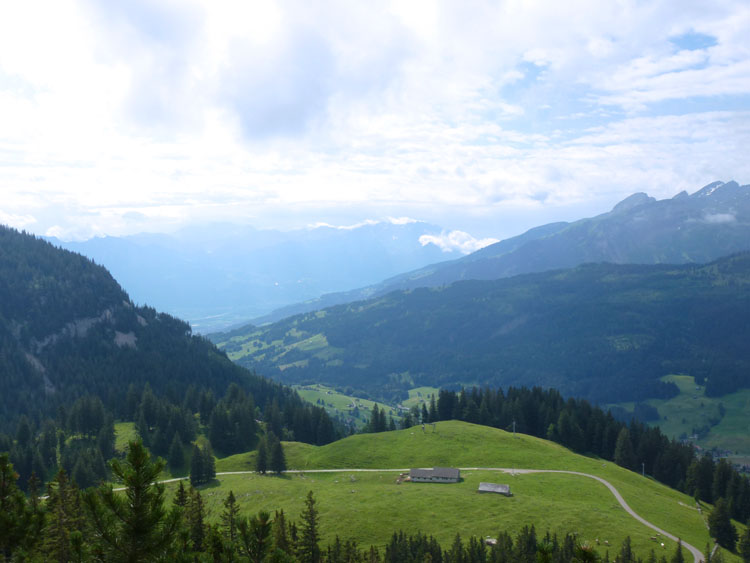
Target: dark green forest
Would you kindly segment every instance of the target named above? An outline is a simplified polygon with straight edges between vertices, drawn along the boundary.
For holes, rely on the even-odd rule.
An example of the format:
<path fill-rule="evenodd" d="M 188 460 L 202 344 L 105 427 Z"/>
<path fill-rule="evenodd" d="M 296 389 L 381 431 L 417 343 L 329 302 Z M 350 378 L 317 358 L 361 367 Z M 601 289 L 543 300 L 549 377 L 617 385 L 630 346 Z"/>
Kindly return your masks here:
<path fill-rule="evenodd" d="M 44 483 L 62 467 L 84 488 L 108 477 L 107 462 L 114 454 L 114 421 L 133 421 L 144 443 L 157 455 L 165 456 L 175 469 L 187 466 L 189 446 L 204 429 L 216 454 L 227 455 L 253 449 L 265 431 L 264 420 L 279 438 L 319 444 L 333 441 L 342 433 L 322 408 L 308 404 L 293 391 L 234 364 L 208 340 L 192 335 L 189 324 L 145 306 L 136 306 L 104 268 L 77 254 L 62 250 L 24 233 L 0 226 L 0 426 L 0 452 L 8 451 L 25 490 L 31 474 Z"/>
<path fill-rule="evenodd" d="M 632 265 L 590 264 L 571 269 L 490 281 L 462 281 L 446 287 L 397 292 L 376 299 L 329 308 L 321 312 L 296 316 L 261 328 L 251 327 L 211 337 L 241 365 L 252 366 L 282 383 L 324 383 L 357 395 L 389 401 L 402 400 L 409 388 L 426 385 L 448 388 L 473 385 L 497 387 L 541 385 L 596 402 L 629 401 L 671 397 L 677 393 L 676 386 L 658 381 L 664 374 L 690 374 L 706 386 L 706 395 L 718 396 L 750 386 L 750 356 L 746 353 L 750 334 L 750 253 L 742 253 L 704 265 Z"/>

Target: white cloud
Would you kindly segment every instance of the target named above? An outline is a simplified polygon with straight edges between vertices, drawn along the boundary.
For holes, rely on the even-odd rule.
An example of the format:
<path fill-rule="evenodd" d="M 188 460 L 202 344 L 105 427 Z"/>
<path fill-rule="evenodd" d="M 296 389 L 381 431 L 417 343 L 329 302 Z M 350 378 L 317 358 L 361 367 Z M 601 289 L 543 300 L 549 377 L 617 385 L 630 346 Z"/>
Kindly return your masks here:
<path fill-rule="evenodd" d="M 445 1 L 362 3 L 136 0 L 123 5 L 94 0 L 61 0 L 52 4 L 32 1 L 5 5 L 0 15 L 0 182 L 6 215 L 36 218 L 40 233 L 54 226 L 76 236 L 159 228 L 201 218 L 274 222 L 290 217 L 302 225 L 325 220 L 332 225 L 351 225 L 363 217 L 454 217 L 473 233 L 472 220 L 485 218 L 488 225 L 507 225 L 520 211 L 548 218 L 573 206 L 600 202 L 603 210 L 635 190 L 663 197 L 722 178 L 748 182 L 750 166 L 743 150 L 750 139 L 750 59 L 750 6 L 741 1 L 676 5 L 666 0 L 637 4 L 575 0 L 565 3 L 477 1 L 468 11 L 462 3 Z M 716 39 L 703 48 L 681 51 L 671 39 L 691 31 Z"/>
<path fill-rule="evenodd" d="M 718 213 L 714 214 L 708 214 L 704 216 L 703 221 L 710 224 L 718 224 L 731 223 L 736 222 L 736 215 L 729 213 Z"/>
<path fill-rule="evenodd" d="M 494 243 L 499 242 L 498 239 L 490 238 L 477 239 L 465 232 L 457 230 L 447 232 L 443 231 L 440 235 L 423 235 L 419 237 L 419 241 L 422 246 L 433 244 L 437 246 L 444 252 L 450 252 L 457 251 L 463 254 L 468 254 Z"/>
<path fill-rule="evenodd" d="M 6 213 L 0 210 L 0 224 L 6 225 L 20 230 L 32 225 L 37 222 L 36 218 L 30 215 L 19 215 Z"/>

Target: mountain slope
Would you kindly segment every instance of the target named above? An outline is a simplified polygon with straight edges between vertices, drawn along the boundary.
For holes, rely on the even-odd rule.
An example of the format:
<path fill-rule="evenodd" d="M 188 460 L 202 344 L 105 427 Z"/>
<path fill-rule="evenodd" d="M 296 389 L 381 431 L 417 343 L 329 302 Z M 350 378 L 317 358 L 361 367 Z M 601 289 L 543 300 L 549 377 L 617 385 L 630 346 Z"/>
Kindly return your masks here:
<path fill-rule="evenodd" d="M 327 295 L 313 301 L 284 309 L 254 320 L 254 324 L 277 321 L 286 316 L 386 294 L 391 291 L 438 286 L 469 279 L 490 280 L 521 274 L 573 267 L 587 262 L 601 262 L 645 264 L 672 263 L 704 263 L 732 253 L 750 249 L 750 185 L 741 186 L 733 182 L 713 182 L 690 196 L 684 191 L 671 199 L 658 201 L 642 193 L 634 194 L 618 204 L 608 213 L 570 223 L 554 223 L 535 228 L 521 235 L 493 244 L 462 258 L 424 267 L 358 290 Z"/>
<path fill-rule="evenodd" d="M 745 350 L 750 333 L 750 252 L 700 266 L 590 264 L 567 270 L 525 275 L 493 281 L 465 281 L 447 287 L 395 292 L 372 300 L 333 307 L 316 313 L 295 316 L 268 326 L 214 336 L 221 347 L 239 364 L 254 367 L 285 383 L 320 382 L 386 399 L 400 398 L 409 387 L 473 385 L 540 385 L 558 388 L 565 393 L 605 402 L 669 396 L 676 389 L 657 380 L 668 373 L 686 373 L 708 379 L 707 393 L 721 394 L 750 384 L 750 361 Z"/>
<path fill-rule="evenodd" d="M 148 383 L 156 394 L 168 396 L 179 404 L 190 384 L 212 390 L 217 395 L 222 395 L 231 382 L 237 383 L 255 395 L 259 405 L 279 386 L 252 374 L 231 362 L 207 340 L 193 336 L 187 323 L 148 307 L 136 307 L 106 269 L 77 254 L 59 249 L 40 239 L 0 225 L 0 381 L 0 432 L 13 428 L 21 413 L 33 420 L 57 416 L 59 407 L 68 407 L 79 397 L 89 394 L 99 396 L 116 417 L 125 403 L 124 398 L 131 384 L 140 389 Z"/>
<path fill-rule="evenodd" d="M 113 237 L 97 238 L 82 242 L 64 242 L 50 238 L 53 243 L 92 258 L 109 269 L 137 303 L 146 303 L 190 321 L 195 330 L 204 333 L 221 329 L 289 304 L 316 297 L 324 293 L 346 290 L 376 282 L 386 277 L 450 257 L 432 244 L 420 245 L 419 237 L 426 234 L 440 234 L 440 228 L 420 222 L 381 222 L 349 228 L 320 227 L 286 232 L 222 225 L 188 229 L 169 235 L 145 234 L 119 238 Z"/>

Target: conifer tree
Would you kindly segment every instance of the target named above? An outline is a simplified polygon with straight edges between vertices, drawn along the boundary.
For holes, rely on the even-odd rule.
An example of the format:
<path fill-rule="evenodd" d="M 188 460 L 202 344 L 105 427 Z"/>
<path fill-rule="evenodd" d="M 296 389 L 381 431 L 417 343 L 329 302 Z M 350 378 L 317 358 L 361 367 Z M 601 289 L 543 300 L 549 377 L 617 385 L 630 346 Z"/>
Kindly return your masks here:
<path fill-rule="evenodd" d="M 43 535 L 43 551 L 47 559 L 61 561 L 68 561 L 72 559 L 74 549 L 71 539 L 71 535 L 82 530 L 84 521 L 80 499 L 80 492 L 68 479 L 64 469 L 60 469 L 54 479 L 48 484 L 46 505 L 47 515 L 46 525 Z"/>
<path fill-rule="evenodd" d="M 730 551 L 734 551 L 737 538 L 737 533 L 736 528 L 732 525 L 726 500 L 721 498 L 715 503 L 714 508 L 708 516 L 709 534 L 716 539 L 718 544 Z"/>
<path fill-rule="evenodd" d="M 635 466 L 636 460 L 629 430 L 624 426 L 620 431 L 617 438 L 614 455 L 614 460 L 616 464 L 629 469 L 633 469 Z"/>
<path fill-rule="evenodd" d="M 170 469 L 175 470 L 181 469 L 184 465 L 184 448 L 178 432 L 175 432 L 172 442 L 169 449 L 168 460 Z"/>
<path fill-rule="evenodd" d="M 233 545 L 237 542 L 237 526 L 239 514 L 239 506 L 236 501 L 233 491 L 230 490 L 223 504 L 225 508 L 220 517 L 223 530 L 222 529 L 224 537 Z"/>
<path fill-rule="evenodd" d="M 197 486 L 203 483 L 203 477 L 205 472 L 204 467 L 204 457 L 200 448 L 196 443 L 192 450 L 190 472 L 189 476 L 191 486 Z"/>
<path fill-rule="evenodd" d="M 274 436 L 270 454 L 270 467 L 272 471 L 279 475 L 286 470 L 286 461 L 281 441 Z"/>
<path fill-rule="evenodd" d="M 263 437 L 259 443 L 256 458 L 256 466 L 255 471 L 261 474 L 265 474 L 268 468 L 267 440 Z"/>
<path fill-rule="evenodd" d="M 18 488 L 17 483 L 18 474 L 14 471 L 13 466 L 10 462 L 8 454 L 4 453 L 0 455 L 0 555 L 9 561 L 17 550 L 30 544 L 35 539 L 38 528 L 39 515 L 35 513 L 28 505 L 22 491 Z"/>
<path fill-rule="evenodd" d="M 744 563 L 750 563 L 750 526 L 748 526 L 742 535 L 738 544 L 738 553 L 742 558 Z"/>
<path fill-rule="evenodd" d="M 248 520 L 242 518 L 238 523 L 238 530 L 244 554 L 248 556 L 251 562 L 256 563 L 260 563 L 265 560 L 266 556 L 270 550 L 272 543 L 270 513 L 261 510 L 257 515 Z"/>
<path fill-rule="evenodd" d="M 206 529 L 205 524 L 205 507 L 199 491 L 191 486 L 188 495 L 188 502 L 185 511 L 185 519 L 193 551 L 200 552 L 204 550 L 204 541 Z"/>
<path fill-rule="evenodd" d="M 291 554 L 293 550 L 291 549 L 286 520 L 283 508 L 282 510 L 276 511 L 272 528 L 274 544 L 275 549 L 287 554 Z"/>
<path fill-rule="evenodd" d="M 301 563 L 319 563 L 321 559 L 321 553 L 319 545 L 319 517 L 317 508 L 315 506 L 316 502 L 311 491 L 309 491 L 305 503 L 305 507 L 301 514 L 301 534 L 298 541 L 297 548 L 297 555 Z"/>
<path fill-rule="evenodd" d="M 177 491 L 173 500 L 173 504 L 183 509 L 187 504 L 188 499 L 187 492 L 181 479 L 179 482 Z"/>
<path fill-rule="evenodd" d="M 678 540 L 675 551 L 670 560 L 670 563 L 684 563 L 685 561 L 682 551 L 681 539 L 678 538 Z"/>
<path fill-rule="evenodd" d="M 170 551 L 179 525 L 180 513 L 176 506 L 168 513 L 164 505 L 164 485 L 154 483 L 164 467 L 164 461 L 160 459 L 153 461 L 141 442 L 130 442 L 125 464 L 116 459 L 110 463 L 114 477 L 125 485 L 125 494 L 116 493 L 111 485 L 84 493 L 84 501 L 94 533 L 96 551 L 107 561 L 149 561 L 165 557 Z"/>

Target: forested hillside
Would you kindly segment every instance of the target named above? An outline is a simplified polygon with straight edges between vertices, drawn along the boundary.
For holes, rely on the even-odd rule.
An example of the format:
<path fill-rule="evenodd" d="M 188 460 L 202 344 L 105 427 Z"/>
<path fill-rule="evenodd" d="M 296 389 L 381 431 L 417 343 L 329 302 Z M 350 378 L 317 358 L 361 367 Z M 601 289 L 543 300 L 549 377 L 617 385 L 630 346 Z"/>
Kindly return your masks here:
<path fill-rule="evenodd" d="M 204 338 L 192 335 L 189 324 L 148 307 L 136 307 L 104 268 L 79 255 L 53 247 L 49 242 L 0 226 L 0 452 L 9 450 L 24 487 L 32 471 L 41 479 L 49 478 L 59 463 L 72 473 L 79 460 L 86 465 L 78 471 L 79 485 L 90 484 L 106 475 L 105 461 L 114 453 L 114 420 L 136 421 L 141 438 L 159 455 L 169 455 L 172 444 L 176 453 L 195 439 L 199 423 L 204 424 L 217 453 L 234 453 L 255 447 L 261 429 L 255 420 L 269 418 L 278 438 L 292 438 L 311 443 L 326 443 L 336 438 L 335 427 L 323 409 L 304 403 L 295 392 L 232 363 L 225 354 Z"/>
<path fill-rule="evenodd" d="M 408 388 L 424 385 L 450 387 L 461 385 L 540 385 L 557 388 L 566 395 L 584 397 L 598 402 L 634 400 L 670 396 L 677 389 L 657 379 L 669 373 L 686 373 L 706 382 L 707 395 L 718 395 L 750 385 L 750 362 L 745 349 L 750 333 L 750 253 L 721 259 L 708 265 L 631 265 L 591 264 L 572 269 L 490 281 L 464 281 L 446 287 L 397 292 L 375 299 L 290 318 L 268 326 L 215 336 L 215 340 L 234 359 L 286 383 L 321 382 L 374 397 L 400 399 Z"/>

